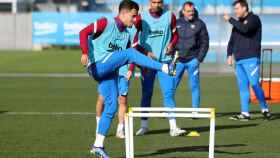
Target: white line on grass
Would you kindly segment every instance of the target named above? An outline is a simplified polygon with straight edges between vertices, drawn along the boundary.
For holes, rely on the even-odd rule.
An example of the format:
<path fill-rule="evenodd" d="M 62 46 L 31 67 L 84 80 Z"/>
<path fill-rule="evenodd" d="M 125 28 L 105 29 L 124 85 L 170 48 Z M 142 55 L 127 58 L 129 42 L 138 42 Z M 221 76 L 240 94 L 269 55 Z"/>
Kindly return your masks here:
<path fill-rule="evenodd" d="M 96 115 L 96 113 L 90 112 L 4 112 L 0 114 L 1 115 L 40 115 L 38 116 L 43 115 L 48 116 L 48 115 L 52 116 L 67 115 Z"/>
<path fill-rule="evenodd" d="M 0 77 L 29 77 L 46 78 L 89 78 L 89 75 L 86 73 L 0 73 Z M 137 78 L 138 78 L 142 75 L 141 74 L 137 72 L 134 76 Z"/>
<path fill-rule="evenodd" d="M 0 73 L 0 77 L 41 77 L 43 78 L 47 77 L 54 78 L 82 78 L 89 77 L 89 75 L 85 73 Z"/>

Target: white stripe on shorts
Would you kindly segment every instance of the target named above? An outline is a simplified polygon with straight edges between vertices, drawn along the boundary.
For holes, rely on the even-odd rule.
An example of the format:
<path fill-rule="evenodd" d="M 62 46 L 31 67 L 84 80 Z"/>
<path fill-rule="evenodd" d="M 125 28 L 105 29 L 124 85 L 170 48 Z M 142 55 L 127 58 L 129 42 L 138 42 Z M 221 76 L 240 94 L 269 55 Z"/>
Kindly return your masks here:
<path fill-rule="evenodd" d="M 254 76 L 258 70 L 258 67 L 257 67 L 251 72 L 251 76 Z"/>
<path fill-rule="evenodd" d="M 199 70 L 197 69 L 196 69 L 193 74 L 194 76 L 198 74 Z"/>
<path fill-rule="evenodd" d="M 102 62 L 103 63 L 104 63 L 110 58 L 113 53 L 111 53 L 107 55 Z"/>

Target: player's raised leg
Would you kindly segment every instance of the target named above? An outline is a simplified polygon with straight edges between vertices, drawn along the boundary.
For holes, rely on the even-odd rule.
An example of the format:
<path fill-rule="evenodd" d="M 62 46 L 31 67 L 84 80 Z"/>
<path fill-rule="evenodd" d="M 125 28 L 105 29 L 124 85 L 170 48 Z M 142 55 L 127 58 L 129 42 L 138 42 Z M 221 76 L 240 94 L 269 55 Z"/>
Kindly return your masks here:
<path fill-rule="evenodd" d="M 168 64 L 163 64 L 156 61 L 140 53 L 140 52 L 133 48 L 130 48 L 125 50 L 108 54 L 103 60 L 99 61 L 96 63 L 90 65 L 89 68 L 93 74 L 98 78 L 95 79 L 101 78 L 105 76 L 110 74 L 112 71 L 116 71 L 120 67 L 129 63 L 133 63 L 143 67 L 145 67 L 159 71 L 161 71 L 167 74 L 172 74 L 173 70 L 174 72 L 175 70 L 169 68 Z"/>

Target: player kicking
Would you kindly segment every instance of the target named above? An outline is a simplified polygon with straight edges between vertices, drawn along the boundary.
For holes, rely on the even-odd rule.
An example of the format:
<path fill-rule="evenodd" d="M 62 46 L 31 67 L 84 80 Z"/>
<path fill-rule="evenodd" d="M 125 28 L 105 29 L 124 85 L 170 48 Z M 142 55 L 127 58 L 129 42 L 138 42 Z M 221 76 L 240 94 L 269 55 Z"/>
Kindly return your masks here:
<path fill-rule="evenodd" d="M 176 29 L 176 19 L 175 15 L 171 12 L 162 8 L 164 8 L 163 0 L 150 0 L 149 3 L 150 7 L 148 11 L 143 12 L 141 15 L 142 20 L 140 38 L 140 45 L 144 48 L 148 55 L 152 57 L 157 61 L 164 63 L 169 63 L 172 59 L 172 50 L 176 44 L 178 40 L 178 35 Z M 156 75 L 159 81 L 161 90 L 163 97 L 164 107 L 175 108 L 175 101 L 174 99 L 176 86 L 175 83 L 175 78 L 164 73 L 158 71 L 146 69 L 142 69 L 142 92 L 141 107 L 150 107 L 153 93 L 153 88 Z M 177 127 L 176 120 L 175 118 L 168 118 L 170 127 L 170 136 L 179 136 L 187 131 L 181 129 Z M 136 135 L 144 135 L 148 130 L 148 122 L 147 118 L 141 118 L 141 128 L 137 131 Z"/>
<path fill-rule="evenodd" d="M 127 105 L 127 99 L 129 87 L 129 83 L 134 71 L 134 65 L 132 64 L 127 64 L 129 65 L 125 65 L 120 68 L 119 67 L 118 84 L 118 95 L 119 93 L 118 101 L 119 105 L 118 114 L 118 124 L 116 133 L 116 137 L 122 139 L 126 138 L 125 137 L 124 126 L 124 116 L 126 111 Z M 133 37 L 131 41 L 132 43 L 131 47 L 138 47 L 138 35 L 140 30 L 138 29 L 139 27 L 139 22 L 135 17 L 134 19 L 134 23 L 133 27 L 129 28 L 127 28 L 129 33 L 130 33 L 130 37 Z M 96 132 L 97 134 L 99 121 L 103 110 L 103 106 L 104 102 L 103 98 L 100 94 L 97 99 L 96 108 Z M 89 42 L 91 48 L 93 48 L 91 42 Z M 137 12 L 133 14 L 138 14 L 138 12 Z M 137 10 L 132 10 L 135 11 Z"/>
<path fill-rule="evenodd" d="M 89 74 L 98 82 L 98 91 L 104 100 L 104 109 L 101 116 L 95 141 L 90 152 L 104 158 L 109 158 L 109 156 L 104 149 L 104 140 L 109 130 L 113 118 L 117 110 L 118 103 L 117 98 L 118 97 L 117 80 L 118 75 L 117 72 L 120 67 L 129 63 L 134 63 L 141 66 L 160 71 L 162 71 L 167 74 L 171 74 L 176 70 L 167 64 L 163 64 L 155 61 L 138 52 L 136 49 L 131 48 L 127 49 L 130 45 L 129 38 L 129 34 L 126 28 L 133 26 L 133 17 L 136 15 L 134 10 L 138 10 L 139 8 L 138 4 L 130 0 L 124 0 L 120 3 L 118 16 L 114 18 L 103 18 L 94 23 L 87 26 L 80 33 L 80 45 L 82 52 L 81 62 L 83 65 L 87 65 Z M 88 36 L 93 36 L 93 53 L 89 54 L 88 47 Z"/>

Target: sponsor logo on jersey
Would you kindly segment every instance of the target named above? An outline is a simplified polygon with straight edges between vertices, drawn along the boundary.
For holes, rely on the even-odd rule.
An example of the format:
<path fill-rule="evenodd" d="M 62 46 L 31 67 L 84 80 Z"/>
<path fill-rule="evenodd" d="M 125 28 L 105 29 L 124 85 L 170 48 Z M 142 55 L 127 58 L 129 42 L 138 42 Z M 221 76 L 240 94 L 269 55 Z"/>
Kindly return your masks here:
<path fill-rule="evenodd" d="M 164 35 L 164 31 L 162 30 L 149 30 L 149 37 L 153 38 L 154 37 L 163 36 Z"/>
<path fill-rule="evenodd" d="M 121 51 L 122 49 L 122 47 L 118 46 L 118 45 L 111 42 L 110 42 L 108 47 L 111 48 L 107 50 L 108 52 Z"/>

